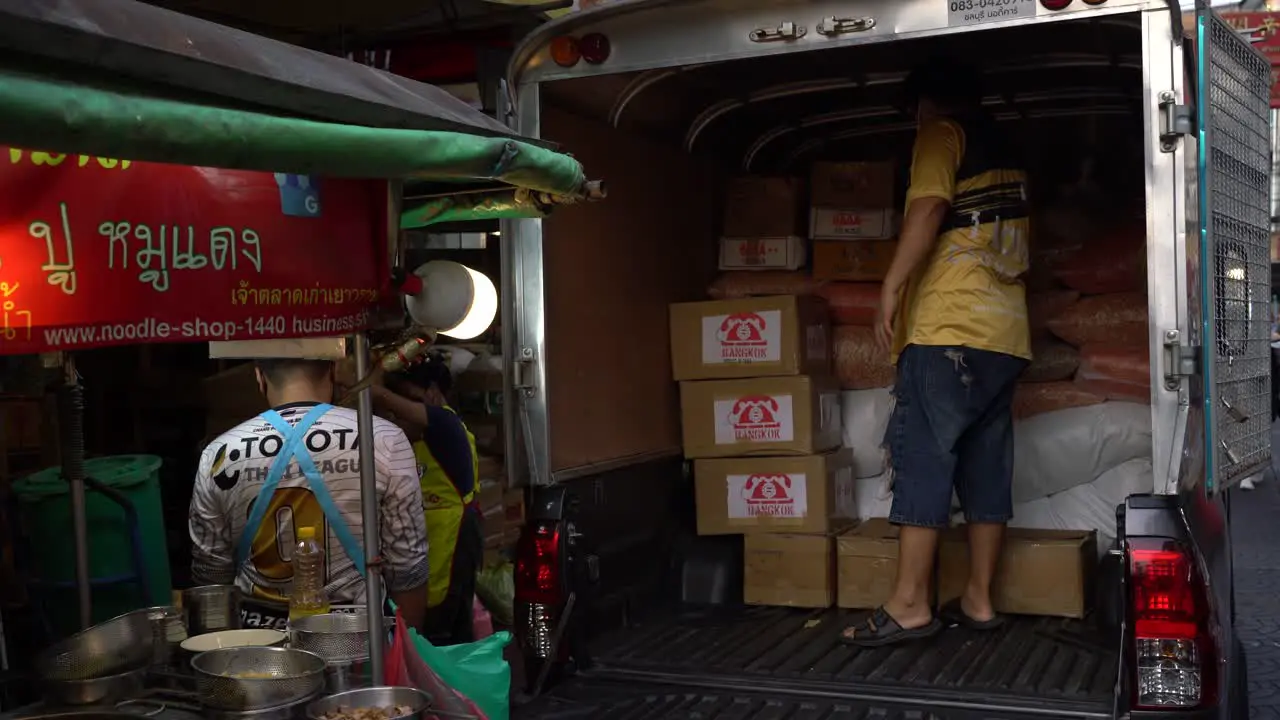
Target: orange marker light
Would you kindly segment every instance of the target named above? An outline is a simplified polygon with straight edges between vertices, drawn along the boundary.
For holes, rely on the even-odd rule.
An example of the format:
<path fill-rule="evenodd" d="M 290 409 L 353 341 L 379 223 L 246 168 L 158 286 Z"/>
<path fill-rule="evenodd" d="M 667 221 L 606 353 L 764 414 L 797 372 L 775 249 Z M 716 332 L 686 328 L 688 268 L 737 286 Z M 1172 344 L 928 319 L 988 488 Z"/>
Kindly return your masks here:
<path fill-rule="evenodd" d="M 581 51 L 577 40 L 569 36 L 560 36 L 551 41 L 549 51 L 552 60 L 559 66 L 568 68 L 577 64 L 581 58 Z"/>

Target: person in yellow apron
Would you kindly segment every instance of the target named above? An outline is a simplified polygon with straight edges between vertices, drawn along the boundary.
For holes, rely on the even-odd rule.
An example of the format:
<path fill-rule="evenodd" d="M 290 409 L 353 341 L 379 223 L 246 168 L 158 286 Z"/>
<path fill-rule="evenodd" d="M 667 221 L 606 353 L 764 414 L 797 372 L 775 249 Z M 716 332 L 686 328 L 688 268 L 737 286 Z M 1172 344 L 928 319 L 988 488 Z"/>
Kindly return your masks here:
<path fill-rule="evenodd" d="M 472 627 L 476 575 L 482 559 L 483 545 L 480 510 L 476 502 L 478 459 L 474 436 L 447 402 L 446 395 L 452 387 L 452 376 L 444 359 L 434 354 L 408 370 L 388 379 L 392 387 L 375 386 L 374 401 L 379 410 L 394 415 L 403 427 L 411 427 L 414 453 L 418 463 L 429 545 L 428 554 L 430 573 L 427 619 L 422 633 L 436 645 L 470 642 L 474 639 Z"/>

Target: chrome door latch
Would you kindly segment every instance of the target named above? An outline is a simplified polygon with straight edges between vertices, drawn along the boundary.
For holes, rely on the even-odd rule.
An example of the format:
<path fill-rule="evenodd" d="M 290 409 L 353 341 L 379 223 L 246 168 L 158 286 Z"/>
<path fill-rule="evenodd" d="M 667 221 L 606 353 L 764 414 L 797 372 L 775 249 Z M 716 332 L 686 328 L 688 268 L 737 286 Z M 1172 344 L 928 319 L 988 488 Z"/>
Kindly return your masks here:
<path fill-rule="evenodd" d="M 871 17 L 847 18 L 839 18 L 831 16 L 821 20 L 815 28 L 818 33 L 826 37 L 835 37 L 843 34 L 863 32 L 873 29 L 876 25 L 875 19 Z"/>
<path fill-rule="evenodd" d="M 802 38 L 807 34 L 807 27 L 789 21 L 780 22 L 775 28 L 758 28 L 750 32 L 749 37 L 751 41 L 759 43 L 763 42 L 786 41 Z"/>

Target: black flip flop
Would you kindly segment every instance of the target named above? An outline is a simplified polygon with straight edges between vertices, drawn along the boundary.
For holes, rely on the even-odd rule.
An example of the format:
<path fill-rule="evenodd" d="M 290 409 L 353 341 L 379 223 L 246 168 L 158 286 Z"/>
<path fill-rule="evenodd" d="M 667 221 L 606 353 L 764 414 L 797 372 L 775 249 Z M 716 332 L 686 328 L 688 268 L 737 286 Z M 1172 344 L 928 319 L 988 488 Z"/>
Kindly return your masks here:
<path fill-rule="evenodd" d="M 875 610 L 860 623 L 842 630 L 839 639 L 843 644 L 867 648 L 881 647 L 930 638 L 936 635 L 943 629 L 943 625 L 937 618 L 933 618 L 926 625 L 916 628 L 904 628 L 881 607 Z M 853 635 L 848 633 L 853 629 Z"/>
<path fill-rule="evenodd" d="M 964 613 L 961 598 L 956 598 L 944 604 L 939 611 L 939 615 L 948 625 L 961 626 L 972 630 L 985 632 L 995 630 L 1003 626 L 1005 621 L 1004 617 L 998 614 L 987 620 L 978 620 Z"/>

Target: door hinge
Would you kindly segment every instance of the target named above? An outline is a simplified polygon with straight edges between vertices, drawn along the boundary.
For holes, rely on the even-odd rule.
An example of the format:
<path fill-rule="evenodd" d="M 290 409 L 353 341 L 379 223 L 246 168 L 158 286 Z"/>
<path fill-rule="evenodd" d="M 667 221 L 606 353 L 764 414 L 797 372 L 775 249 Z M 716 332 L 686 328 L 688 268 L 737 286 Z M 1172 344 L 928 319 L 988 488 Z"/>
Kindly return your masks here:
<path fill-rule="evenodd" d="M 1183 378 L 1199 374 L 1199 348 L 1182 344 L 1180 330 L 1167 330 L 1164 335 L 1165 387 L 1169 390 L 1177 390 Z"/>
<path fill-rule="evenodd" d="M 1188 105 L 1178 104 L 1176 95 L 1171 91 L 1164 91 L 1159 94 L 1159 106 L 1161 118 L 1160 134 L 1161 146 L 1162 151 L 1167 153 L 1176 150 L 1178 140 L 1183 136 L 1191 133 L 1194 129 L 1194 113 L 1192 107 Z"/>
<path fill-rule="evenodd" d="M 520 348 L 518 356 L 512 364 L 512 375 L 513 389 L 523 397 L 528 398 L 533 396 L 536 391 L 536 385 L 534 381 L 535 365 L 535 354 L 532 348 Z"/>

